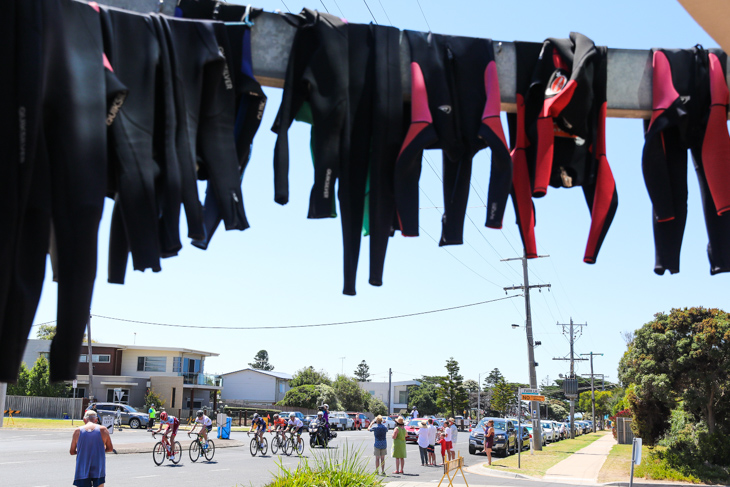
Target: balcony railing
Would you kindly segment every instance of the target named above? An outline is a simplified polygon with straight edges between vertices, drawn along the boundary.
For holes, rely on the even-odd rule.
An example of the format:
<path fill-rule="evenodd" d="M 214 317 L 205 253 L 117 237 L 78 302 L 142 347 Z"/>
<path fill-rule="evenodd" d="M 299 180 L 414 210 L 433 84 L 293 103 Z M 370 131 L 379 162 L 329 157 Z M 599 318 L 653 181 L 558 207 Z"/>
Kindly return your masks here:
<path fill-rule="evenodd" d="M 203 385 L 220 387 L 222 384 L 222 380 L 221 376 L 211 374 L 197 373 L 180 373 L 178 374 L 184 378 L 184 384 Z"/>

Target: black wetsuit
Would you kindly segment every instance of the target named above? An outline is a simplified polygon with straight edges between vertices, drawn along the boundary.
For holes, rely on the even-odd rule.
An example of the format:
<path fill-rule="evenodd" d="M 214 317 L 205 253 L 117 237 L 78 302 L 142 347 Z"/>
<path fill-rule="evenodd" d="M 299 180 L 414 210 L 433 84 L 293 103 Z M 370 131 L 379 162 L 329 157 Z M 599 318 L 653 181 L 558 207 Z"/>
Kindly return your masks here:
<path fill-rule="evenodd" d="M 672 274 L 679 272 L 681 246 L 687 215 L 687 149 L 691 151 L 699 183 L 709 241 L 708 252 L 711 274 L 730 271 L 730 138 L 727 127 L 728 91 L 725 76 L 727 57 L 724 52 L 697 47 L 690 49 L 653 49 L 653 114 L 651 120 L 645 123 L 645 144 L 643 152 L 642 165 L 645 181 L 653 206 L 653 224 L 656 256 L 654 272 L 661 275 L 668 269 Z"/>
<path fill-rule="evenodd" d="M 537 257 L 534 241 L 534 212 L 527 191 L 531 187 L 532 196 L 539 197 L 546 195 L 548 185 L 555 187 L 567 187 L 582 186 L 592 219 L 584 259 L 585 263 L 594 263 L 617 208 L 618 200 L 615 184 L 605 153 L 606 81 L 607 48 L 597 47 L 589 38 L 572 32 L 569 39 L 547 39 L 538 52 L 534 43 L 516 42 L 517 56 L 517 96 L 518 114 L 510 116 L 510 124 L 515 130 L 513 157 L 515 176 L 513 183 L 514 201 L 526 256 Z"/>
<path fill-rule="evenodd" d="M 404 236 L 418 236 L 418 182 L 421 170 L 421 161 L 424 149 L 441 148 L 443 155 L 443 186 L 445 210 L 443 215 L 440 245 L 463 244 L 463 229 L 472 169 L 472 159 L 477 152 L 488 146 L 492 148 L 492 169 L 488 194 L 486 227 L 501 228 L 504 211 L 511 184 L 512 171 L 509 153 L 499 118 L 500 98 L 493 48 L 491 40 L 405 31 L 411 50 L 411 107 L 411 125 L 402 146 L 396 166 L 395 189 L 399 227 Z"/>
<path fill-rule="evenodd" d="M 7 133 L 18 133 L 18 141 L 9 160 L 1 162 L 17 165 L 16 178 L 5 184 L 18 184 L 17 231 L 2 237 L 3 244 L 11 242 L 13 263 L 3 268 L 11 271 L 10 283 L 4 295 L 0 344 L 0 382 L 15 382 L 29 330 L 35 313 L 43 281 L 51 220 L 55 231 L 58 255 L 58 306 L 57 331 L 50 349 L 50 377 L 52 381 L 75 379 L 82 337 L 88 317 L 96 271 L 98 225 L 102 212 L 106 182 L 106 138 L 107 98 L 99 14 L 87 4 L 64 0 L 14 0 L 11 7 L 4 6 L 3 23 L 14 24 L 16 57 L 15 90 L 17 97 L 10 101 L 17 115 Z M 15 17 L 5 15 L 14 11 Z"/>

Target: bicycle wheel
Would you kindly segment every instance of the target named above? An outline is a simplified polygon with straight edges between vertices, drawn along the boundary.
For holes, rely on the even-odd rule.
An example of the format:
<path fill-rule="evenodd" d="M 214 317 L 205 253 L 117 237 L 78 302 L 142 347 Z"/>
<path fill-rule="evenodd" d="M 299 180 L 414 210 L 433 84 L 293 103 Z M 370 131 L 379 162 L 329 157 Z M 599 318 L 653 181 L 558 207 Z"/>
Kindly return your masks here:
<path fill-rule="evenodd" d="M 153 460 L 156 465 L 161 465 L 164 461 L 166 455 L 166 451 L 164 446 L 161 442 L 157 442 L 153 449 Z"/>
<path fill-rule="evenodd" d="M 260 448 L 262 455 L 263 456 L 265 456 L 267 454 L 268 450 L 268 441 L 264 436 L 262 439 L 262 444 Z"/>
<path fill-rule="evenodd" d="M 176 441 L 174 445 L 173 446 L 173 454 L 170 459 L 174 464 L 178 464 L 180 462 L 182 455 L 182 448 L 180 442 Z"/>
<path fill-rule="evenodd" d="M 276 455 L 278 451 L 280 444 L 280 440 L 278 436 L 274 436 L 271 443 L 271 450 L 274 455 Z"/>
<path fill-rule="evenodd" d="M 292 439 L 288 438 L 284 440 L 284 444 L 282 449 L 284 454 L 288 456 L 290 456 L 293 451 L 294 447 Z"/>
<path fill-rule="evenodd" d="M 190 459 L 192 462 L 196 462 L 200 456 L 201 452 L 201 448 L 199 440 L 196 439 L 196 440 L 191 443 L 189 447 L 189 455 Z"/>
<path fill-rule="evenodd" d="M 252 456 L 255 456 L 257 454 L 258 450 L 257 438 L 253 438 L 250 443 L 250 452 Z"/>
<path fill-rule="evenodd" d="M 297 437 L 296 450 L 297 453 L 300 457 L 303 453 L 304 449 L 304 442 L 300 436 L 298 439 Z"/>
<path fill-rule="evenodd" d="M 204 450 L 204 454 L 207 461 L 212 461 L 213 458 L 215 453 L 215 446 L 213 441 L 209 439 L 208 442 L 208 447 Z"/>

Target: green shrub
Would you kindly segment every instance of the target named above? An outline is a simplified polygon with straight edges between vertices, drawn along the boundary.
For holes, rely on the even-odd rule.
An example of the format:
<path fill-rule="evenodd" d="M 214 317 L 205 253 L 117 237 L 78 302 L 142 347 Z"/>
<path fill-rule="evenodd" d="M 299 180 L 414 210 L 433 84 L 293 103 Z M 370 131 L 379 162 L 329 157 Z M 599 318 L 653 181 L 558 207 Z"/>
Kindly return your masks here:
<path fill-rule="evenodd" d="M 278 469 L 273 480 L 264 487 L 300 487 L 323 486 L 374 487 L 378 487 L 382 485 L 378 475 L 372 472 L 367 459 L 363 457 L 362 449 L 355 449 L 346 442 L 341 452 L 337 450 L 326 450 L 321 453 L 313 453 L 311 460 L 303 457 L 296 469 L 285 468 L 280 457 L 277 463 Z"/>

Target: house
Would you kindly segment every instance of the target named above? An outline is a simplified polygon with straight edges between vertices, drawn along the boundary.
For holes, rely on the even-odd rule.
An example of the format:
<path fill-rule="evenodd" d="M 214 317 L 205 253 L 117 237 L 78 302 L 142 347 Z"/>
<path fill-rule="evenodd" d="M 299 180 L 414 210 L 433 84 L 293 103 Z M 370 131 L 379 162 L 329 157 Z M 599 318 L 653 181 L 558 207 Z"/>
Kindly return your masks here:
<path fill-rule="evenodd" d="M 216 353 L 182 348 L 92 343 L 93 387 L 89 387 L 88 351 L 86 343 L 82 347 L 76 381 L 76 396 L 108 402 L 117 401 L 137 407 L 142 407 L 148 389 L 152 389 L 165 400 L 165 409 L 179 416 L 186 416 L 196 410 L 205 407 L 217 409 L 218 391 L 222 390 L 221 377 L 204 373 L 204 358 L 218 356 Z M 48 357 L 51 340 L 29 340 L 22 361 L 31 369 L 39 356 Z"/>
<path fill-rule="evenodd" d="M 291 388 L 290 383 L 292 379 L 292 375 L 286 373 L 248 368 L 220 375 L 225 381 L 226 389 L 223 395 L 225 401 L 238 401 L 255 404 L 274 404 L 283 399 L 287 391 Z"/>
<path fill-rule="evenodd" d="M 408 386 L 417 386 L 421 383 L 415 380 L 403 381 L 391 382 L 391 406 L 389 409 L 389 414 L 400 411 L 402 409 L 408 409 Z M 388 382 L 358 382 L 360 387 L 371 395 L 379 399 L 388 407 Z"/>

